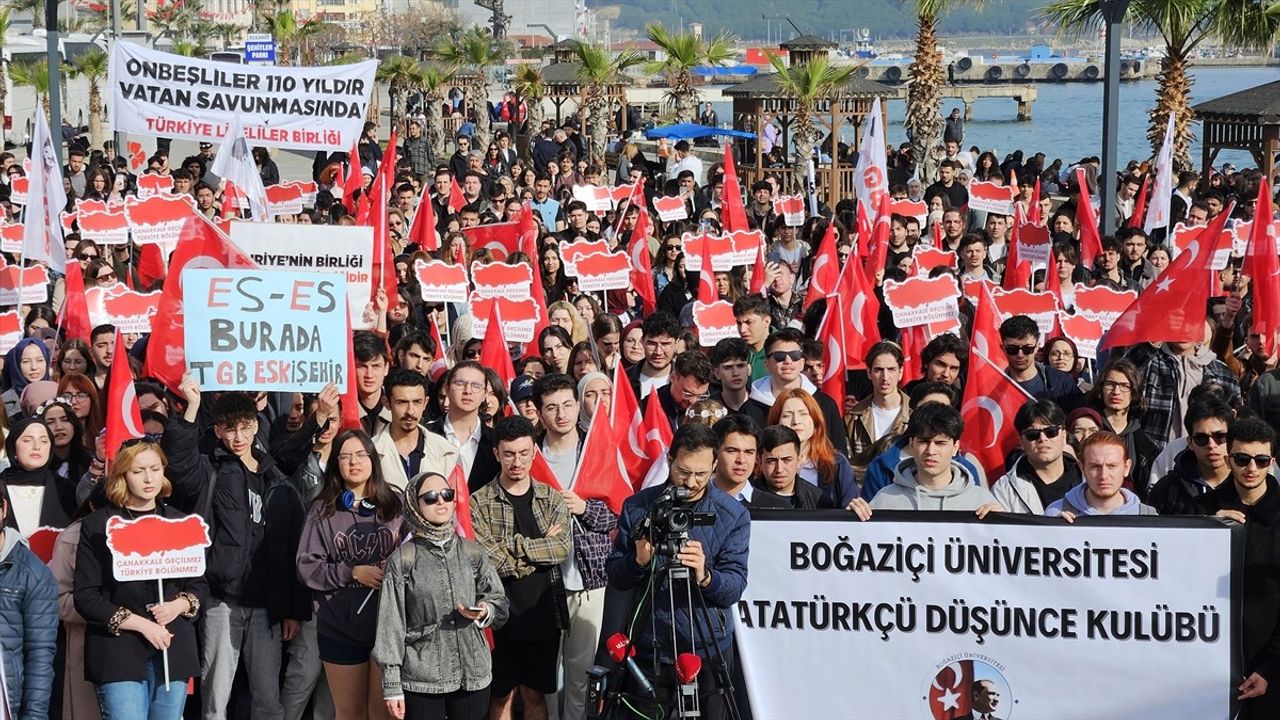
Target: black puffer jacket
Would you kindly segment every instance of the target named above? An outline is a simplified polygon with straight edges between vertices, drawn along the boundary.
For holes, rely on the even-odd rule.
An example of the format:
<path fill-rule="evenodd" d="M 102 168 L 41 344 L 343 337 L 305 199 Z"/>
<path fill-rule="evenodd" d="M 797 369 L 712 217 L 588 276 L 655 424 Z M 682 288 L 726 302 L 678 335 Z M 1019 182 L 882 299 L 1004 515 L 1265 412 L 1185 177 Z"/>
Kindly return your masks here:
<path fill-rule="evenodd" d="M 1160 515 L 1180 515 L 1201 514 L 1197 507 L 1197 499 L 1212 489 L 1201 477 L 1193 450 L 1187 449 L 1177 454 L 1171 470 L 1163 476 L 1149 490 L 1146 502 L 1157 509 Z M 1231 482 L 1229 477 L 1225 482 Z"/>

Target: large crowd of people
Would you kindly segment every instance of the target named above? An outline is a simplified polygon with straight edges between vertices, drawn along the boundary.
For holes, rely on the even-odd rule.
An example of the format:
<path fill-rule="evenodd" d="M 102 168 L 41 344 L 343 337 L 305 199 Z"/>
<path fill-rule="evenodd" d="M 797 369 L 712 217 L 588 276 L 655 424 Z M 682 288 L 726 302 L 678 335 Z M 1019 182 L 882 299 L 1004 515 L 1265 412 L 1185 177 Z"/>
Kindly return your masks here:
<path fill-rule="evenodd" d="M 393 164 L 385 211 L 399 292 L 373 304 L 374 326 L 351 337 L 360 426 L 343 427 L 342 387 L 314 393 L 207 392 L 189 375 L 175 388 L 147 376 L 145 337 L 98 325 L 86 338 L 68 338 L 59 318 L 69 285 L 55 272 L 47 303 L 23 307 L 22 338 L 3 357 L 0 613 L 5 718 L 339 718 L 584 718 L 590 668 L 609 656 L 601 641 L 629 629 L 636 659 L 668 711 L 679 693 L 670 638 L 695 638 L 682 613 L 654 606 L 651 623 L 634 628 L 635 606 L 677 580 L 654 569 L 677 564 L 720 618 L 697 653 L 734 662 L 733 609 L 746 587 L 750 509 L 843 509 L 852 524 L 889 510 L 943 510 L 985 517 L 994 511 L 1052 516 L 1203 515 L 1246 525 L 1249 561 L 1240 629 L 1244 652 L 1239 692 L 1247 718 L 1280 714 L 1279 488 L 1274 471 L 1280 388 L 1276 339 L 1255 331 L 1252 281 L 1235 255 L 1220 272 L 1200 339 L 1115 348 L 1087 361 L 1065 335 L 1047 335 L 1026 315 L 999 324 L 1003 371 L 1030 397 L 1012 420 L 1019 444 L 1000 467 L 987 466 L 961 445 L 973 306 L 959 297 L 960 328 L 908 351 L 886 304 L 860 369 L 845 369 L 846 397 L 824 393 L 830 358 L 817 336 L 827 300 L 805 303 L 820 242 L 832 226 L 840 264 L 864 262 L 856 201 L 849 197 L 792 225 L 772 207 L 790 180 L 769 169 L 727 198 L 723 163 L 683 142 L 648 158 L 637 142 L 619 141 L 615 167 L 591 155 L 576 121 L 527 127 L 513 120 L 482 145 L 471 122 L 443 148 L 430 145 L 419 118 L 407 119 L 398 148 L 381 148 L 377 125 L 367 124 L 356 154 L 318 153 L 311 178 L 319 185 L 314 205 L 275 223 L 355 224 L 354 204 L 339 192 L 352 167 L 363 172 L 364 192 Z M 1091 267 L 1081 261 L 1078 176 L 1097 194 L 1098 158 L 1051 162 L 1045 155 L 962 147 L 962 127 L 950 128 L 936 177 L 924 177 L 907 147 L 888 150 L 889 194 L 927 203 L 927 217 L 894 215 L 874 292 L 913 273 L 913 248 L 926 243 L 956 253 L 956 264 L 932 272 L 1001 283 L 1010 253 L 1012 217 L 968 208 L 969 182 L 1017 183 L 1019 213 L 1039 212 L 1050 231 L 1063 308 L 1070 310 L 1077 287 L 1144 290 L 1170 268 L 1169 233 L 1129 222 L 1151 165 L 1131 162 L 1119 176 L 1115 232 Z M 509 346 L 516 378 L 509 381 L 485 363 L 467 306 L 424 303 L 413 267 L 419 259 L 466 265 L 495 259 L 463 230 L 516 219 L 527 204 L 538 227 L 536 256 L 513 252 L 504 262 L 529 264 L 540 279 L 548 324 L 531 343 Z M 618 395 L 618 377 L 644 408 L 655 402 L 671 438 L 658 477 L 630 476 L 636 492 L 621 509 L 575 492 L 587 431 Z M 117 520 L 194 514 L 206 519 L 211 539 L 204 576 L 160 583 L 115 578 L 106 528 Z M 685 269 L 682 234 L 722 230 L 726 203 L 737 202 L 764 239 L 763 262 L 713 274 L 718 297 L 731 303 L 739 335 L 704 346 L 692 311 L 701 278 Z M 1259 172 L 1226 168 L 1176 174 L 1171 221 L 1206 226 L 1234 202 L 1234 221 L 1254 221 Z M 653 287 L 582 293 L 561 256 L 562 243 L 603 240 L 612 248 L 632 247 L 640 227 Z M 160 288 L 164 273 L 149 272 L 135 244 L 101 245 L 67 233 L 68 273 L 83 273 L 84 287 Z M 63 173 L 70 200 L 120 201 L 138 190 L 128 158 L 73 140 Z M 223 217 L 221 181 L 210 173 L 213 146 L 179 159 L 162 142 L 140 173 L 168 175 L 208 218 Z M 106 457 L 109 371 L 118 354 L 131 362 L 145 434 Z M 669 553 L 651 543 L 648 513 L 673 485 L 716 520 Z M 609 212 L 591 212 L 574 187 L 615 184 L 643 188 Z M 716 677 L 704 675 L 699 690 L 704 717 L 729 717 Z M 12 153 L 2 153 L 0 208 L 16 218 L 9 185 L 25 171 Z M 409 230 L 428 202 L 435 216 L 431 248 L 414 243 Z M 688 219 L 663 223 L 652 206 L 660 196 L 682 198 Z M 25 541 L 40 528 L 61 529 L 47 563 Z M 259 147 L 252 155 L 266 185 L 283 179 L 270 153 Z M 1043 266 L 1027 277 L 1033 291 L 1046 287 Z M 777 126 L 757 141 L 778 142 Z"/>

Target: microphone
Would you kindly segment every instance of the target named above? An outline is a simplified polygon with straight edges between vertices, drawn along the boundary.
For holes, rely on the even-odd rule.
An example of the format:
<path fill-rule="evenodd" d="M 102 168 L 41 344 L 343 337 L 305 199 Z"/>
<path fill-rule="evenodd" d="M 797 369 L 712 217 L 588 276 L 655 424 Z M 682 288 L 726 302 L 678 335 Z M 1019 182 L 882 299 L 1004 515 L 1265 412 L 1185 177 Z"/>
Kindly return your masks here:
<path fill-rule="evenodd" d="M 678 655 L 675 662 L 675 672 L 678 680 L 681 685 L 686 685 L 694 682 L 699 674 L 702 663 L 701 657 L 693 653 L 686 652 Z"/>
<path fill-rule="evenodd" d="M 656 697 L 654 688 L 638 667 L 632 657 L 626 657 L 626 650 L 630 643 L 626 635 L 620 632 L 610 636 L 607 642 L 608 653 L 616 664 L 625 666 L 632 677 L 640 687 L 644 694 Z M 635 655 L 635 648 L 631 647 L 631 656 Z"/>

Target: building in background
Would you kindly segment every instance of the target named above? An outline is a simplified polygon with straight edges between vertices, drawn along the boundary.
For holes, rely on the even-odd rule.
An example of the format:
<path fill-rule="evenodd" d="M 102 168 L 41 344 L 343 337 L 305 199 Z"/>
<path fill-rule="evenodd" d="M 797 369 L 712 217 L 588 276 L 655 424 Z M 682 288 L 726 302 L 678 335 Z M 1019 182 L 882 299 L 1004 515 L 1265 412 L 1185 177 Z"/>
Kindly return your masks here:
<path fill-rule="evenodd" d="M 545 29 L 539 27 L 529 28 L 530 25 L 547 25 L 556 33 L 557 39 L 576 36 L 575 22 L 576 4 L 575 0 L 504 0 L 504 12 L 512 18 L 508 27 L 509 35 L 520 35 L 534 33 L 544 33 Z M 475 4 L 473 0 L 446 0 L 446 4 L 455 8 L 464 25 L 480 25 L 490 28 L 493 11 Z"/>

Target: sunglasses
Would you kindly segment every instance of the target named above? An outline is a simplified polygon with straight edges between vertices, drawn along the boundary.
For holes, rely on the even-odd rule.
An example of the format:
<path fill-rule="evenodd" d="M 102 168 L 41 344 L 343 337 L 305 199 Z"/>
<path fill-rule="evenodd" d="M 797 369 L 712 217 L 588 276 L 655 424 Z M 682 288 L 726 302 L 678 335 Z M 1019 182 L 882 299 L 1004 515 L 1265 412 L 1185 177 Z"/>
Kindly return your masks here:
<path fill-rule="evenodd" d="M 422 493 L 418 496 L 419 501 L 428 505 L 432 505 L 436 504 L 442 500 L 446 503 L 453 502 L 456 494 L 454 489 L 450 488 L 446 488 L 441 490 L 429 490 Z"/>
<path fill-rule="evenodd" d="M 1050 439 L 1057 438 L 1063 430 L 1062 426 L 1053 425 L 1040 428 L 1028 428 L 1020 433 L 1021 437 L 1024 441 L 1030 442 L 1039 441 L 1042 437 Z"/>
<path fill-rule="evenodd" d="M 1003 349 L 1007 355 L 1031 355 L 1035 353 L 1036 349 L 1036 345 L 1032 344 L 1033 345 L 1004 345 Z"/>
<path fill-rule="evenodd" d="M 1211 439 L 1217 445 L 1223 445 L 1227 440 L 1228 433 L 1225 431 L 1218 432 L 1209 433 L 1201 432 L 1192 434 L 1190 440 L 1197 446 L 1203 448 L 1208 446 Z"/>
<path fill-rule="evenodd" d="M 121 449 L 144 443 L 149 444 L 156 444 L 160 443 L 162 438 L 161 435 L 155 434 L 145 434 L 141 437 L 128 439 L 121 443 Z"/>
<path fill-rule="evenodd" d="M 81 253 L 77 255 L 79 260 L 90 261 L 98 258 L 99 256 L 95 253 Z"/>
<path fill-rule="evenodd" d="M 1244 453 L 1232 453 L 1230 456 L 1232 462 L 1235 466 L 1243 469 L 1249 467 L 1251 463 L 1255 464 L 1260 469 L 1265 469 L 1272 463 L 1273 457 L 1270 455 L 1251 455 Z"/>
<path fill-rule="evenodd" d="M 801 360 L 803 354 L 801 350 L 792 350 L 790 351 L 777 351 L 770 353 L 769 357 L 775 362 L 781 362 L 788 360 L 795 362 Z"/>

